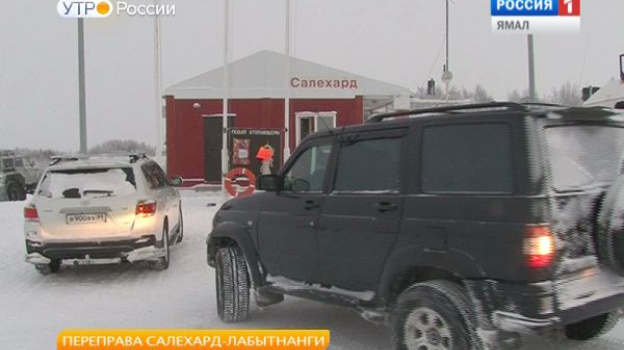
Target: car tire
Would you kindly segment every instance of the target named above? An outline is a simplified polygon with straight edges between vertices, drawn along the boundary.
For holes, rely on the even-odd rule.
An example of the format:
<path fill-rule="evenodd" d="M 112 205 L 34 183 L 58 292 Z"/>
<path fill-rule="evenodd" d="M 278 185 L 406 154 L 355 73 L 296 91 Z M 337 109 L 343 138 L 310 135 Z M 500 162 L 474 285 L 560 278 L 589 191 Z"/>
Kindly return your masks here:
<path fill-rule="evenodd" d="M 246 263 L 244 258 L 238 247 L 229 246 L 221 248 L 217 251 L 215 259 L 216 269 L 215 271 L 217 300 L 217 309 L 219 318 L 224 322 L 230 323 L 243 321 L 247 319 L 249 313 L 250 293 L 250 283 Z"/>
<path fill-rule="evenodd" d="M 178 230 L 178 237 L 176 243 L 181 243 L 183 240 L 184 236 L 183 217 L 182 211 L 180 207 L 179 219 Z"/>
<path fill-rule="evenodd" d="M 168 269 L 170 262 L 170 250 L 168 230 L 168 226 L 166 222 L 163 224 L 162 243 L 165 252 L 164 256 L 160 257 L 156 260 L 148 262 L 149 266 L 152 270 L 162 271 Z"/>
<path fill-rule="evenodd" d="M 460 285 L 447 281 L 439 280 L 415 284 L 404 291 L 399 297 L 393 312 L 393 333 L 394 349 L 399 350 L 441 349 L 458 350 L 465 350 L 478 348 L 477 343 L 475 322 L 466 291 Z"/>
<path fill-rule="evenodd" d="M 613 329 L 619 320 L 619 316 L 616 311 L 615 312 L 607 313 L 587 319 L 577 323 L 565 326 L 563 330 L 565 339 L 584 341 L 593 339 L 599 337 Z"/>
<path fill-rule="evenodd" d="M 40 274 L 44 275 L 48 275 L 53 273 L 57 273 L 60 269 L 61 264 L 60 260 L 53 259 L 47 264 L 37 264 L 36 263 L 35 268 Z"/>
<path fill-rule="evenodd" d="M 599 207 L 600 211 L 598 214 L 598 227 L 596 239 L 596 244 L 599 258 L 602 264 L 621 276 L 624 276 L 624 224 L 620 218 L 624 213 L 624 179 L 624 175 L 620 175 L 612 185 L 606 195 Z"/>
<path fill-rule="evenodd" d="M 11 182 L 6 185 L 7 196 L 10 201 L 21 201 L 25 199 L 26 197 L 24 189 L 16 182 Z"/>

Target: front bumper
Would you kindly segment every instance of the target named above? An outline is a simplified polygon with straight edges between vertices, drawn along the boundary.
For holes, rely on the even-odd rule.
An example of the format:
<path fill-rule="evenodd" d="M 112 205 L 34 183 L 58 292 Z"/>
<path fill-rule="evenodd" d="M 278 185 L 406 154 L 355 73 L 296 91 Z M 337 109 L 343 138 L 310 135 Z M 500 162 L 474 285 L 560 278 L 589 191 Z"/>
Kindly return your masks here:
<path fill-rule="evenodd" d="M 46 264 L 53 260 L 63 261 L 78 264 L 91 264 L 114 263 L 125 261 L 131 262 L 145 260 L 156 260 L 165 255 L 165 251 L 156 240 L 155 236 L 151 235 L 147 235 L 134 239 L 116 240 L 112 241 L 84 242 L 57 242 L 45 243 L 36 241 L 26 240 L 26 261 L 35 264 Z"/>

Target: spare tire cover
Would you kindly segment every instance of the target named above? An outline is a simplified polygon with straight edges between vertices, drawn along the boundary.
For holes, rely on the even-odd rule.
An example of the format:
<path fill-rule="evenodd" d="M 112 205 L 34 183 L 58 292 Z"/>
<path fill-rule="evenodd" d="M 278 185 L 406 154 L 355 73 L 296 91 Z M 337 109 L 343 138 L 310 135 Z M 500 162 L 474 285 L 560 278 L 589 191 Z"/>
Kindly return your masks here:
<path fill-rule="evenodd" d="M 599 210 L 598 223 L 598 230 L 596 239 L 599 257 L 602 263 L 610 268 L 618 274 L 624 276 L 624 175 L 620 175 L 613 184 L 606 195 Z"/>

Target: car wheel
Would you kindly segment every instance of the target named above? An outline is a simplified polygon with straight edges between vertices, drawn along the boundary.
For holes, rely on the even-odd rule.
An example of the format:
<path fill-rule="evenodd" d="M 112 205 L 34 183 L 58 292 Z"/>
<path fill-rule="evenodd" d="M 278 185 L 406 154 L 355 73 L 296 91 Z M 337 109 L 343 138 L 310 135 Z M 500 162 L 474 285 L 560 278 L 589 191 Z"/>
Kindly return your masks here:
<path fill-rule="evenodd" d="M 7 195 L 9 200 L 12 201 L 20 201 L 25 199 L 25 192 L 17 182 L 12 182 L 7 185 Z"/>
<path fill-rule="evenodd" d="M 596 243 L 598 255 L 602 264 L 608 267 L 614 272 L 624 277 L 624 226 L 620 218 L 624 213 L 624 201 L 622 197 L 624 194 L 624 176 L 620 175 L 617 179 L 611 186 L 610 189 L 599 207 L 598 220 L 598 228 L 596 238 Z"/>
<path fill-rule="evenodd" d="M 164 270 L 168 269 L 170 260 L 170 252 L 168 232 L 168 226 L 166 222 L 163 226 L 162 243 L 165 254 L 157 260 L 153 261 L 149 261 L 149 267 L 154 270 Z"/>
<path fill-rule="evenodd" d="M 184 236 L 183 219 L 182 210 L 180 209 L 179 217 L 178 230 L 178 237 L 176 242 L 180 244 L 183 240 Z"/>
<path fill-rule="evenodd" d="M 36 264 L 35 267 L 36 270 L 43 275 L 48 275 L 53 273 L 57 273 L 60 269 L 61 264 L 60 260 L 53 259 L 50 263 L 46 264 Z"/>
<path fill-rule="evenodd" d="M 432 281 L 416 284 L 404 291 L 399 297 L 393 315 L 393 338 L 396 350 L 464 350 L 477 348 L 475 324 L 467 295 L 461 286 L 447 281 Z"/>
<path fill-rule="evenodd" d="M 225 322 L 238 322 L 243 321 L 248 318 L 249 309 L 250 283 L 246 263 L 242 254 L 237 247 L 223 247 L 218 250 L 216 254 L 216 269 L 215 273 L 216 277 L 217 311 L 220 319 Z"/>
<path fill-rule="evenodd" d="M 572 340 L 584 341 L 596 338 L 608 332 L 615 327 L 619 319 L 619 315 L 615 312 L 612 312 L 593 317 L 574 324 L 567 325 L 563 331 L 565 338 Z"/>

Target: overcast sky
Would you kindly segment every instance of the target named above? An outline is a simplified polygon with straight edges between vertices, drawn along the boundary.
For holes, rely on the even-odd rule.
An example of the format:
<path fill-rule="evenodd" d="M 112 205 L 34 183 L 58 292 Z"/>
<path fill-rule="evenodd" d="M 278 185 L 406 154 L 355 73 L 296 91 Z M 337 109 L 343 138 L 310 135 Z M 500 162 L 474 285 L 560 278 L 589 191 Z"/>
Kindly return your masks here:
<path fill-rule="evenodd" d="M 413 90 L 423 86 L 429 78 L 440 80 L 444 58 L 444 0 L 292 0 L 292 52 L 293 56 L 380 80 L 405 86 Z M 77 21 L 60 18 L 56 11 L 57 0 L 0 0 L 0 149 L 17 147 L 52 148 L 64 151 L 76 151 L 79 146 L 78 120 Z M 153 18 L 114 16 L 104 19 L 85 20 L 88 135 L 89 147 L 113 138 L 131 139 L 152 144 L 156 142 L 153 51 Z M 618 55 L 624 52 L 624 0 L 582 0 L 581 35 L 540 35 L 535 37 L 537 84 L 538 93 L 543 96 L 567 81 L 579 85 L 602 85 L 618 74 Z M 489 0 L 452 0 L 450 8 L 450 69 L 454 74 L 453 85 L 470 89 L 479 83 L 496 99 L 505 99 L 512 90 L 525 91 L 528 85 L 526 37 L 521 35 L 501 35 L 491 33 Z M 163 19 L 163 79 L 164 87 L 222 65 L 223 0 L 160 0 L 164 4 L 176 4 L 176 16 Z M 284 52 L 284 0 L 233 0 L 234 22 L 232 58 L 238 59 L 264 49 Z M 134 3 L 152 3 L 148 0 L 127 1 Z"/>

